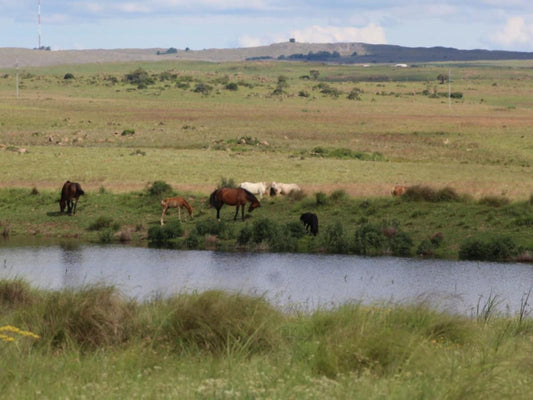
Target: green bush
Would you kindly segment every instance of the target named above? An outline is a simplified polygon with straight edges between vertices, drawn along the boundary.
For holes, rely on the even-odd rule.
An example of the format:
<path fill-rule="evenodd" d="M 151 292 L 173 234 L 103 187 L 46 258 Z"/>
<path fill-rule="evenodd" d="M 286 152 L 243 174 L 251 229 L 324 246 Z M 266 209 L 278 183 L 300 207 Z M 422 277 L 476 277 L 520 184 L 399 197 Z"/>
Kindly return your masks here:
<path fill-rule="evenodd" d="M 277 224 L 273 221 L 267 218 L 261 218 L 253 222 L 252 229 L 252 238 L 253 242 L 258 243 L 265 241 L 267 242 L 275 237 L 278 232 Z"/>
<path fill-rule="evenodd" d="M 330 253 L 336 253 L 341 254 L 348 253 L 349 249 L 349 242 L 345 234 L 343 226 L 339 221 L 333 225 L 330 225 L 326 227 L 322 236 L 322 243 L 326 251 Z"/>
<path fill-rule="evenodd" d="M 52 347 L 61 349 L 76 345 L 83 350 L 95 349 L 107 345 L 119 344 L 126 340 L 131 330 L 131 324 L 133 311 L 132 304 L 124 301 L 113 287 L 89 287 L 75 290 L 64 290 L 60 292 L 53 292 L 43 300 L 42 311 L 42 317 L 43 321 L 40 336 L 47 339 L 50 343 L 42 342 Z"/>
<path fill-rule="evenodd" d="M 135 85 L 137 85 L 139 89 L 145 88 L 149 85 L 155 84 L 155 80 L 148 74 L 148 72 L 141 68 L 139 68 L 134 71 L 125 75 L 124 80 L 128 83 Z"/>
<path fill-rule="evenodd" d="M 238 89 L 238 84 L 233 82 L 231 82 L 227 84 L 226 83 L 225 88 L 226 90 L 235 91 L 239 90 Z"/>
<path fill-rule="evenodd" d="M 204 83 L 198 83 L 193 90 L 193 92 L 202 94 L 205 96 L 209 95 L 213 88 L 212 86 Z"/>
<path fill-rule="evenodd" d="M 464 260 L 491 261 L 507 261 L 518 255 L 521 249 L 513 242 L 511 238 L 504 236 L 498 236 L 485 241 L 478 239 L 471 239 L 461 244 L 459 252 L 459 259 Z"/>
<path fill-rule="evenodd" d="M 237 243 L 240 245 L 245 245 L 249 243 L 252 239 L 253 235 L 253 231 L 252 227 L 247 224 L 239 231 L 239 232 L 237 236 Z"/>
<path fill-rule="evenodd" d="M 383 254 L 386 240 L 386 237 L 383 235 L 381 227 L 368 223 L 356 229 L 355 234 L 355 245 L 354 249 L 356 254 L 374 256 Z"/>
<path fill-rule="evenodd" d="M 161 328 L 161 340 L 167 341 L 170 346 L 176 351 L 189 353 L 193 348 L 215 355 L 227 355 L 231 353 L 236 353 L 244 356 L 271 351 L 283 341 L 279 331 L 276 327 L 281 317 L 280 313 L 262 299 L 238 294 L 230 294 L 218 291 L 207 291 L 200 294 L 177 297 L 168 301 L 171 311 Z"/>
<path fill-rule="evenodd" d="M 154 245 L 158 246 L 167 245 L 169 240 L 177 238 L 183 236 L 184 230 L 182 224 L 178 221 L 172 221 L 162 226 L 154 226 L 148 229 L 148 241 L 150 245 Z"/>
<path fill-rule="evenodd" d="M 167 183 L 163 181 L 155 181 L 150 185 L 148 186 L 147 191 L 149 195 L 154 196 L 160 196 L 164 194 L 168 194 L 172 192 L 172 187 Z"/>
<path fill-rule="evenodd" d="M 390 238 L 388 238 L 391 251 L 393 256 L 402 257 L 408 257 L 411 255 L 411 251 L 413 244 L 412 240 L 408 234 L 402 231 L 398 231 L 395 235 Z"/>
<path fill-rule="evenodd" d="M 481 198 L 480 197 L 479 204 L 485 205 L 493 207 L 499 207 L 510 204 L 510 200 L 506 197 L 502 196 L 485 196 Z"/>
<path fill-rule="evenodd" d="M 88 229 L 92 231 L 98 231 L 105 228 L 111 228 L 113 225 L 113 220 L 111 217 L 105 216 L 99 216 L 93 223 L 89 225 Z"/>
<path fill-rule="evenodd" d="M 317 192 L 315 195 L 316 201 L 316 205 L 320 206 L 322 205 L 326 205 L 328 201 L 327 195 L 325 193 L 321 192 Z"/>
<path fill-rule="evenodd" d="M 402 197 L 408 200 L 415 201 L 442 202 L 461 201 L 462 199 L 453 188 L 447 187 L 439 190 L 435 190 L 427 186 L 419 185 L 415 185 L 407 188 L 406 191 Z"/>

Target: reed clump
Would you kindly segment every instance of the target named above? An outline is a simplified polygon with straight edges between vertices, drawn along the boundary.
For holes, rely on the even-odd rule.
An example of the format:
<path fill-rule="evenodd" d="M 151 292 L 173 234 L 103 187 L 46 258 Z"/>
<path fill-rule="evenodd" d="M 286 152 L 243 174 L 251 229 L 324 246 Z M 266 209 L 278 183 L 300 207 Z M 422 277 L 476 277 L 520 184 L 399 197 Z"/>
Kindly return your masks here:
<path fill-rule="evenodd" d="M 264 353 L 272 350 L 279 346 L 282 340 L 279 324 L 282 319 L 282 315 L 262 299 L 240 294 L 233 294 L 217 291 L 207 291 L 200 294 L 179 296 L 169 300 L 166 306 L 170 309 L 169 315 L 162 324 L 161 331 L 162 339 L 167 342 L 178 352 L 187 352 L 193 349 L 204 351 L 216 355 L 224 355 L 230 352 L 236 352 L 242 354 Z"/>

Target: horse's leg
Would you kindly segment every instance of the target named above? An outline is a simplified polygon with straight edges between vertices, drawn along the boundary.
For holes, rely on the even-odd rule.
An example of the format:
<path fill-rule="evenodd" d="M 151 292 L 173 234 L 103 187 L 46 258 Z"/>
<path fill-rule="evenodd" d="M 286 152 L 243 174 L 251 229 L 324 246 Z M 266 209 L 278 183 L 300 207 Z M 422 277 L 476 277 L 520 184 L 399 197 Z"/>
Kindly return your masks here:
<path fill-rule="evenodd" d="M 72 213 L 73 203 L 71 199 L 70 199 L 68 200 L 67 201 L 67 212 L 70 216 Z"/>
<path fill-rule="evenodd" d="M 241 206 L 237 205 L 236 207 L 236 211 L 234 217 L 234 221 L 236 221 L 238 215 L 239 207 Z"/>
<path fill-rule="evenodd" d="M 182 206 L 178 205 L 178 213 L 180 224 L 181 222 L 181 207 Z"/>
<path fill-rule="evenodd" d="M 78 197 L 76 197 L 73 205 L 73 214 L 77 213 L 76 212 L 77 203 L 78 201 Z"/>
<path fill-rule="evenodd" d="M 166 205 L 163 209 L 160 221 L 162 227 L 164 224 L 164 218 L 167 208 L 167 207 Z"/>
<path fill-rule="evenodd" d="M 242 207 L 241 208 L 242 220 L 243 221 L 245 220 L 244 216 L 245 210 L 245 204 L 244 204 L 240 206 Z"/>
<path fill-rule="evenodd" d="M 220 221 L 220 208 L 222 207 L 217 207 L 217 220 Z"/>

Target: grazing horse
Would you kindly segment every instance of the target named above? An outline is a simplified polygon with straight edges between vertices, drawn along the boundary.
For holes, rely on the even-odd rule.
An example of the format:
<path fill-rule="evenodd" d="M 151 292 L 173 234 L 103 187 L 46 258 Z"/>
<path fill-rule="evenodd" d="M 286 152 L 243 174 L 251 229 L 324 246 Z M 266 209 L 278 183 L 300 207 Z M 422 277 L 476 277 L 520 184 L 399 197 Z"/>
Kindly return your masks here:
<path fill-rule="evenodd" d="M 217 209 L 217 218 L 220 222 L 220 209 L 225 204 L 236 206 L 236 210 L 234 220 L 236 220 L 238 215 L 239 207 L 241 207 L 242 219 L 244 222 L 244 207 L 247 202 L 251 203 L 247 212 L 251 212 L 256 208 L 260 207 L 260 202 L 254 195 L 245 189 L 241 188 L 232 188 L 224 187 L 214 191 L 210 196 L 210 204 Z"/>
<path fill-rule="evenodd" d="M 276 182 L 272 182 L 271 185 L 270 196 L 279 194 L 284 195 L 288 195 L 292 192 L 300 192 L 301 188 L 296 184 L 292 183 L 288 184 Z"/>
<path fill-rule="evenodd" d="M 401 196 L 406 192 L 407 188 L 406 186 L 399 185 L 395 185 L 392 191 L 392 195 L 395 196 Z"/>
<path fill-rule="evenodd" d="M 79 183 L 71 182 L 67 180 L 64 184 L 61 191 L 60 207 L 60 211 L 64 212 L 66 206 L 68 214 L 75 214 L 78 200 L 79 196 L 85 194 L 81 187 Z"/>
<path fill-rule="evenodd" d="M 312 236 L 316 236 L 318 232 L 318 218 L 316 214 L 308 212 L 305 212 L 307 213 L 303 213 L 300 217 L 300 221 L 304 224 L 307 233 L 310 229 L 310 232 L 314 235 Z"/>
<path fill-rule="evenodd" d="M 249 182 L 242 182 L 239 186 L 239 187 L 247 190 L 253 194 L 257 196 L 257 194 L 261 200 L 264 194 L 265 194 L 267 190 L 267 186 L 265 182 L 255 182 L 257 183 Z"/>
<path fill-rule="evenodd" d="M 181 223 L 181 207 L 185 207 L 188 211 L 189 215 L 192 220 L 193 216 L 193 209 L 185 199 L 179 196 L 175 197 L 167 198 L 161 201 L 161 205 L 163 209 L 160 222 L 164 226 L 164 218 L 166 211 L 170 208 L 178 208 L 178 213 L 179 220 Z"/>

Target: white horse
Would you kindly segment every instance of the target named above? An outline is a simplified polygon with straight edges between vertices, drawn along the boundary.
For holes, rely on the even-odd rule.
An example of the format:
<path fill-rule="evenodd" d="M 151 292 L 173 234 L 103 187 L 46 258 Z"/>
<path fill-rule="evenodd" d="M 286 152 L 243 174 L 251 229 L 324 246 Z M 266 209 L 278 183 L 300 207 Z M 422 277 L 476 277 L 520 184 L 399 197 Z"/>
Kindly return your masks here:
<path fill-rule="evenodd" d="M 272 182 L 271 187 L 272 190 L 275 194 L 288 195 L 292 192 L 300 192 L 302 189 L 296 184 L 292 183 L 286 184 L 287 183 Z"/>
<path fill-rule="evenodd" d="M 265 182 L 258 182 L 254 183 L 250 182 L 243 182 L 238 186 L 250 192 L 255 195 L 259 195 L 260 200 L 266 192 L 267 190 L 267 186 Z"/>

